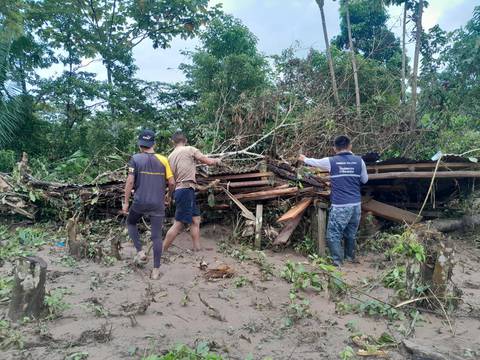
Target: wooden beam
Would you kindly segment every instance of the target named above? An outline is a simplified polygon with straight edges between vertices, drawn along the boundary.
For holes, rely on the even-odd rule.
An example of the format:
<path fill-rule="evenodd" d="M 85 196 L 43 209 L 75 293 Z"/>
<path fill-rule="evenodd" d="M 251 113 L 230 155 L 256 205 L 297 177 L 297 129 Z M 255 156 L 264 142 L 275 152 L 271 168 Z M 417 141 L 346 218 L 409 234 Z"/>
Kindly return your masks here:
<path fill-rule="evenodd" d="M 312 202 L 312 198 L 305 198 L 303 199 L 297 203 L 285 213 L 276 221 L 278 222 L 284 222 L 296 217 L 298 215 L 304 212 Z"/>
<path fill-rule="evenodd" d="M 229 182 L 226 184 L 221 184 L 228 187 L 229 188 L 234 188 L 253 187 L 259 186 L 272 185 L 274 181 L 266 180 L 258 180 L 254 181 L 250 181 L 234 182 Z"/>
<path fill-rule="evenodd" d="M 326 256 L 326 240 L 327 218 L 327 205 L 323 203 L 319 203 L 316 205 L 317 215 L 317 226 L 318 228 L 317 232 L 317 236 L 318 236 L 316 240 L 317 244 L 318 255 L 322 257 Z"/>
<path fill-rule="evenodd" d="M 405 179 L 412 178 L 410 179 L 419 178 L 430 179 L 434 176 L 434 172 L 390 172 L 388 173 L 369 174 L 369 180 L 397 179 Z M 435 174 L 435 178 L 480 178 L 480 171 L 439 171 Z"/>
<path fill-rule="evenodd" d="M 366 199 L 362 204 L 362 210 L 373 213 L 373 215 L 397 222 L 411 224 L 421 221 L 422 217 L 417 217 L 417 214 L 383 203 L 372 199 Z"/>
<path fill-rule="evenodd" d="M 273 243 L 273 245 L 279 245 L 286 244 L 294 231 L 299 224 L 301 220 L 303 213 L 301 213 L 296 217 L 287 221 L 279 234 L 276 238 Z"/>
<path fill-rule="evenodd" d="M 240 200 L 255 200 L 275 197 L 288 195 L 292 195 L 297 193 L 299 189 L 296 187 L 291 187 L 293 188 L 279 189 L 275 189 L 244 194 L 240 194 L 236 195 L 236 198 Z"/>
<path fill-rule="evenodd" d="M 219 176 L 213 175 L 208 176 L 213 179 L 228 180 L 239 180 L 257 178 L 268 177 L 272 177 L 274 173 L 270 172 L 258 172 L 254 173 L 237 174 L 227 175 L 217 175 Z"/>
<path fill-rule="evenodd" d="M 405 163 L 401 164 L 370 165 L 367 166 L 367 171 L 376 173 L 381 172 L 386 172 L 396 170 L 405 170 L 414 171 L 417 169 L 434 169 L 436 166 L 436 162 L 429 163 L 416 163 L 409 164 Z M 480 165 L 476 163 L 468 162 L 457 162 L 453 163 L 440 163 L 439 168 L 442 169 L 457 169 L 476 168 L 480 167 Z"/>
<path fill-rule="evenodd" d="M 261 237 L 262 233 L 263 213 L 263 205 L 261 204 L 257 204 L 256 206 L 256 210 L 255 231 L 255 248 L 258 250 L 262 249 L 261 248 Z"/>

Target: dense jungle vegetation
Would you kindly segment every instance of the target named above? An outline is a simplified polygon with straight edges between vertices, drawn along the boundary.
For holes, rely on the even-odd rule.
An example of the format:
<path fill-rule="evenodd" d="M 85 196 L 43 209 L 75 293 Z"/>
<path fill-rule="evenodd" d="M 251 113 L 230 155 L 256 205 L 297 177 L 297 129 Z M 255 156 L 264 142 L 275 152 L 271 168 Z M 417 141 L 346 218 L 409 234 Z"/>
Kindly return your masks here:
<path fill-rule="evenodd" d="M 460 153 L 475 148 L 480 138 L 480 6 L 476 7 L 467 24 L 449 33 L 438 26 L 427 29 L 422 28 L 422 14 L 429 9 L 425 0 L 341 0 L 339 14 L 324 14 L 324 0 L 318 0 L 318 38 L 323 41 L 322 25 L 329 16 L 340 16 L 340 33 L 332 39 L 325 33 L 327 52 L 312 48 L 306 56 L 299 56 L 295 44 L 278 54 L 262 54 L 257 47 L 257 37 L 238 19 L 223 12 L 220 6 L 210 6 L 207 0 L 63 0 L 2 0 L 0 4 L 0 172 L 10 172 L 23 151 L 29 154 L 32 170 L 38 178 L 89 181 L 102 170 L 119 168 L 135 149 L 136 132 L 144 126 L 158 131 L 160 151 L 168 151 L 170 134 L 179 127 L 187 132 L 193 142 L 206 152 L 213 153 L 242 149 L 267 134 L 251 151 L 276 156 L 290 156 L 305 148 L 315 155 L 326 154 L 334 134 L 347 133 L 354 139 L 357 152 L 375 151 L 384 156 L 430 157 L 437 151 Z M 187 80 L 178 84 L 139 80 L 133 50 L 148 39 L 159 52 L 168 47 L 175 37 L 198 38 L 201 45 L 188 53 L 189 62 L 179 65 Z M 389 6 L 401 6 L 404 13 L 405 30 L 400 40 L 387 26 Z M 101 63 L 105 70 L 105 79 L 87 69 L 92 60 Z M 413 58 L 407 57 L 405 45 L 408 41 L 416 44 Z M 64 71 L 45 77 L 45 70 L 60 65 Z"/>

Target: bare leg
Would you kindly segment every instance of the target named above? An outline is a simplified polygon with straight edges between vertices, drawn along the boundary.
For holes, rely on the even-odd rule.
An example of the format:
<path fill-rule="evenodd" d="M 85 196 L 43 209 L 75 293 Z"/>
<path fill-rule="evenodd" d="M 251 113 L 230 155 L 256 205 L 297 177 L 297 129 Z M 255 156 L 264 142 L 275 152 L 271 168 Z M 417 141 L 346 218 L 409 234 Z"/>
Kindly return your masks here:
<path fill-rule="evenodd" d="M 173 225 L 171 226 L 166 235 L 163 244 L 163 251 L 166 251 L 171 245 L 177 236 L 182 230 L 183 229 L 183 225 L 181 222 L 175 221 Z"/>
<path fill-rule="evenodd" d="M 190 227 L 190 234 L 192 238 L 193 246 L 193 251 L 197 251 L 201 250 L 200 243 L 200 216 L 194 216 L 192 219 L 192 223 Z"/>

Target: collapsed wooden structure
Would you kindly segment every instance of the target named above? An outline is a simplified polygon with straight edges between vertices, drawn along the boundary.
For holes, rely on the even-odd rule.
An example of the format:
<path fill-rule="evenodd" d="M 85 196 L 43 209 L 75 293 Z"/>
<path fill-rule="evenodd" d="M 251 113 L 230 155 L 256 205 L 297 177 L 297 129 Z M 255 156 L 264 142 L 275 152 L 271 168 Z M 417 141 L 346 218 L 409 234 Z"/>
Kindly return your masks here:
<path fill-rule="evenodd" d="M 296 167 L 286 162 L 267 159 L 259 162 L 245 161 L 241 165 L 212 168 L 199 167 L 198 181 L 198 199 L 203 209 L 226 211 L 237 207 L 244 217 L 256 226 L 256 244 L 260 247 L 263 224 L 263 206 L 278 207 L 279 201 L 288 202 L 290 209 L 278 218 L 275 225 L 280 230 L 273 240 L 274 245 L 286 244 L 306 213 L 314 214 L 311 219 L 317 239 L 320 253 L 324 253 L 324 237 L 330 189 L 329 175 L 321 170 L 300 166 Z M 420 221 L 423 215 L 434 219 L 442 205 L 472 188 L 476 178 L 480 178 L 480 165 L 467 159 L 458 157 L 446 157 L 440 161 L 417 161 L 409 159 L 391 159 L 383 162 L 367 163 L 369 181 L 363 188 L 364 197 L 363 210 L 387 220 L 410 224 Z M 46 206 L 59 212 L 60 218 L 66 219 L 75 214 L 100 217 L 118 214 L 123 196 L 124 171 L 101 174 L 93 183 L 80 185 L 39 181 L 29 174 L 27 162 L 24 158 L 13 175 L 0 174 L 0 213 L 16 214 L 33 220 L 42 216 Z M 423 209 L 422 205 L 427 195 L 430 196 L 429 206 Z M 423 212 L 418 214 L 421 207 Z"/>

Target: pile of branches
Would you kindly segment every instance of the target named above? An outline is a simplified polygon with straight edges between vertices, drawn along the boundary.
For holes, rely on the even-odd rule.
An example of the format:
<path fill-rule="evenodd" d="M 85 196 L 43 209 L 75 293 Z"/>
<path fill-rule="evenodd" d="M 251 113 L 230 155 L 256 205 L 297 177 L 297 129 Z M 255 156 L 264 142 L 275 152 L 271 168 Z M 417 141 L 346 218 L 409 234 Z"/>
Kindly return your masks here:
<path fill-rule="evenodd" d="M 117 215 L 122 203 L 126 171 L 120 170 L 99 175 L 95 181 L 87 184 L 73 184 L 43 181 L 35 178 L 30 173 L 27 156 L 25 154 L 11 175 L 0 173 L 0 214 L 20 215 L 32 220 L 45 216 L 53 216 L 64 221 L 77 214 L 90 215 L 98 218 Z M 307 197 L 329 197 L 329 183 L 320 176 L 302 173 L 288 163 L 268 160 L 266 161 L 245 163 L 235 168 L 228 166 L 218 169 L 203 169 L 197 179 L 200 205 L 216 210 L 234 208 L 240 201 L 244 203 L 260 201 L 264 202 L 280 198 Z"/>
<path fill-rule="evenodd" d="M 17 214 L 32 220 L 38 218 L 44 214 L 51 214 L 64 220 L 76 213 L 96 213 L 115 214 L 121 206 L 124 184 L 124 172 L 115 172 L 102 174 L 94 182 L 87 184 L 71 184 L 38 180 L 31 175 L 28 165 L 28 158 L 25 153 L 12 174 L 0 173 L 0 214 Z"/>

